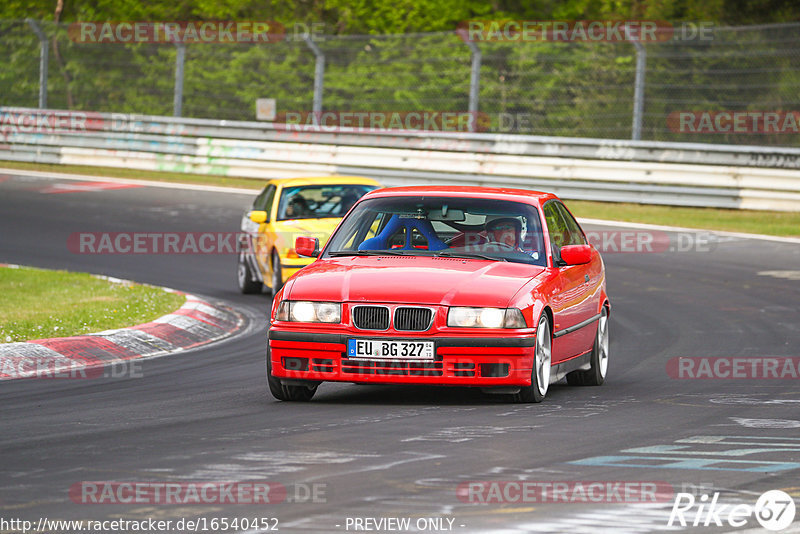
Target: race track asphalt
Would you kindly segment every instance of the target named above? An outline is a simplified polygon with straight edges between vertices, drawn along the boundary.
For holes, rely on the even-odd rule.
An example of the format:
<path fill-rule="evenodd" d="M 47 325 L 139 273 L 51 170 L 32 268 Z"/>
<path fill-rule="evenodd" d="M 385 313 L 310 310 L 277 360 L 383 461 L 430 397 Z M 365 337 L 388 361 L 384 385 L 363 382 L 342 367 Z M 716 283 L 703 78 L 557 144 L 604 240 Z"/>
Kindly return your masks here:
<path fill-rule="evenodd" d="M 800 271 L 799 244 L 732 238 L 714 239 L 711 248 L 685 252 L 604 254 L 612 303 L 610 372 L 605 386 L 578 388 L 556 383 L 542 404 L 515 405 L 470 389 L 323 384 L 311 403 L 278 403 L 267 391 L 264 375 L 265 332 L 269 301 L 266 295 L 242 296 L 235 287 L 235 255 L 95 255 L 70 252 L 66 242 L 73 232 L 234 232 L 253 195 L 152 187 L 51 194 L 47 188 L 68 181 L 10 175 L 0 180 L 0 262 L 99 273 L 175 288 L 231 303 L 250 317 L 250 328 L 242 335 L 201 349 L 144 361 L 137 376 L 88 380 L 17 380 L 0 383 L 0 518 L 102 520 L 122 519 L 277 518 L 281 532 L 353 532 L 358 518 L 389 519 L 441 519 L 426 531 L 475 532 L 654 532 L 666 529 L 674 497 L 652 504 L 588 502 L 573 491 L 572 502 L 535 502 L 506 495 L 501 503 L 465 503 L 457 488 L 474 481 L 530 482 L 597 481 L 664 482 L 676 492 L 693 488 L 698 494 L 720 492 L 719 503 L 754 503 L 763 491 L 781 489 L 793 495 L 800 509 L 800 380 L 796 379 L 674 379 L 666 373 L 668 359 L 679 357 L 800 357 L 800 276 L 757 274 L 766 271 Z M 81 504 L 70 498 L 70 488 L 83 481 L 196 482 L 250 480 L 281 484 L 288 492 L 287 501 L 267 504 Z M 701 526 L 688 531 L 715 532 L 731 530 Z M 244 531 L 217 527 L 206 532 Z M 621 230 L 593 225 L 592 231 Z M 746 527 L 760 527 L 751 516 Z"/>

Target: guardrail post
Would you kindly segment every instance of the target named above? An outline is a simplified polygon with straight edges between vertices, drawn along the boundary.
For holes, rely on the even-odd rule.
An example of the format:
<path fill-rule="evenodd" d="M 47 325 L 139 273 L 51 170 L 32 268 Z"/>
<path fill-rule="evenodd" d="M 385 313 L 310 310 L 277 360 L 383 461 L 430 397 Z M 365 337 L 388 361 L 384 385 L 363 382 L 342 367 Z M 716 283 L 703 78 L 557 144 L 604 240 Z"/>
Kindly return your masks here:
<path fill-rule="evenodd" d="M 482 55 L 480 50 L 476 44 L 470 39 L 465 40 L 471 51 L 471 63 L 470 84 L 468 110 L 472 119 L 471 123 L 473 132 L 477 123 L 477 114 L 479 101 L 480 71 L 482 59 Z"/>
<path fill-rule="evenodd" d="M 184 73 L 185 55 L 186 47 L 185 43 L 177 42 L 176 47 L 177 52 L 176 56 L 174 94 L 173 105 L 173 116 L 178 117 L 182 117 L 182 106 L 184 82 Z"/>
<path fill-rule="evenodd" d="M 36 34 L 40 43 L 39 85 L 38 107 L 41 109 L 47 109 L 47 98 L 49 51 L 49 42 L 47 37 L 35 20 L 29 18 L 24 19 Z"/>
<path fill-rule="evenodd" d="M 632 43 L 636 50 L 636 65 L 634 95 L 632 129 L 632 140 L 641 140 L 643 115 L 644 97 L 646 62 L 646 52 L 645 48 L 638 39 L 633 39 Z"/>
<path fill-rule="evenodd" d="M 314 116 L 318 118 L 322 110 L 322 102 L 325 62 L 325 55 L 309 36 L 305 35 L 303 38 L 307 45 L 314 54 L 315 58 L 314 92 L 313 97 L 313 105 L 312 109 Z"/>

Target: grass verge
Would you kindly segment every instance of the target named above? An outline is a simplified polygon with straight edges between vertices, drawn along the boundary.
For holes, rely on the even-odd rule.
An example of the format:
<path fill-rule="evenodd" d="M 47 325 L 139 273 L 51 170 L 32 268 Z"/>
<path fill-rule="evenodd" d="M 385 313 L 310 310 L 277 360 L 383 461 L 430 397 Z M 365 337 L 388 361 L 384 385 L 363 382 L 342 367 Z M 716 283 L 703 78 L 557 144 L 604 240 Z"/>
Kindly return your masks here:
<path fill-rule="evenodd" d="M 149 180 L 176 183 L 183 183 L 243 188 L 258 191 L 264 187 L 266 180 L 240 177 L 229 177 L 214 175 L 207 175 L 161 171 L 145 171 L 133 169 L 108 167 L 48 164 L 7 161 L 0 160 L 0 168 L 17 169 L 44 172 L 79 174 L 94 177 L 110 177 L 141 180 Z"/>
<path fill-rule="evenodd" d="M 24 267 L 0 267 L 0 343 L 77 335 L 130 326 L 150 321 L 177 309 L 186 301 L 183 295 L 167 292 L 160 288 L 145 285 L 114 282 L 83 273 L 46 270 Z"/>
<path fill-rule="evenodd" d="M 574 216 L 590 218 L 644 223 L 721 231 L 761 234 L 788 237 L 800 237 L 800 213 L 706 208 L 695 208 L 582 201 L 566 201 Z"/>
<path fill-rule="evenodd" d="M 569 207 L 576 216 L 581 217 L 707 229 L 712 230 L 762 234 L 778 236 L 800 237 L 800 213 L 704 208 L 692 208 L 620 203 L 581 201 L 567 201 Z M 48 172 L 82 174 L 89 176 L 104 176 L 133 179 L 232 187 L 259 190 L 263 187 L 265 180 L 172 172 L 150 171 L 104 167 L 43 164 L 20 162 L 0 161 L 0 167 Z"/>

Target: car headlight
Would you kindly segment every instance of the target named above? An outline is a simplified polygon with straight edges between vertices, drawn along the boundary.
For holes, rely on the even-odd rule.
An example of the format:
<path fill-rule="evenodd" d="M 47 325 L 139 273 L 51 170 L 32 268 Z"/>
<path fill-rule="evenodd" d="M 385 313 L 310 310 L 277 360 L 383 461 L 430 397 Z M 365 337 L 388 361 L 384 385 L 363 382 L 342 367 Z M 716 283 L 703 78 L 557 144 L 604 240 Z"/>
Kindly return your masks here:
<path fill-rule="evenodd" d="M 308 322 L 337 323 L 341 322 L 341 304 L 334 302 L 292 301 L 285 300 L 280 302 L 276 315 L 276 320 L 281 321 Z"/>
<path fill-rule="evenodd" d="M 451 307 L 449 310 L 447 324 L 451 327 L 496 328 L 525 328 L 526 324 L 521 311 L 516 308 L 482 308 L 460 307 Z"/>

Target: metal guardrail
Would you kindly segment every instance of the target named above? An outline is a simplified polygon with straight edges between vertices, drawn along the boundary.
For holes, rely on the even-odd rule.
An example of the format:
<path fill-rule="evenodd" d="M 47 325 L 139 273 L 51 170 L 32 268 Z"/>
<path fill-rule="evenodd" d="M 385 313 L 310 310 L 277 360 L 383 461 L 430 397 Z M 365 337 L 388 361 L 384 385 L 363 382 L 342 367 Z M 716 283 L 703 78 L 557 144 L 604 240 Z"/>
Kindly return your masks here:
<path fill-rule="evenodd" d="M 256 122 L 240 122 L 109 113 L 76 112 L 0 107 L 0 160 L 88 165 L 264 178 L 318 174 L 356 174 L 374 177 L 389 185 L 416 183 L 500 185 L 549 190 L 565 198 L 692 206 L 800 211 L 800 149 L 660 142 L 419 131 L 361 131 L 339 127 L 334 132 L 319 128 Z"/>

